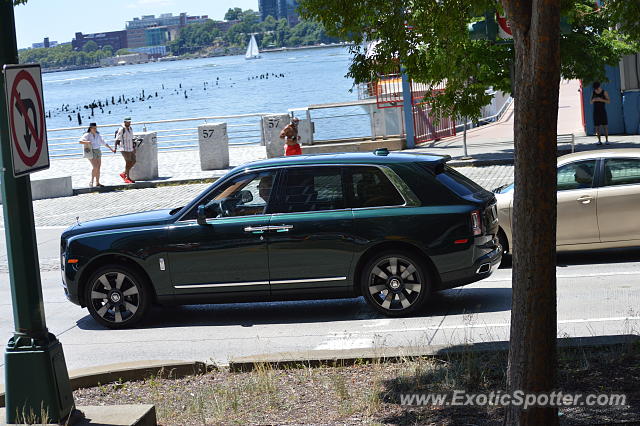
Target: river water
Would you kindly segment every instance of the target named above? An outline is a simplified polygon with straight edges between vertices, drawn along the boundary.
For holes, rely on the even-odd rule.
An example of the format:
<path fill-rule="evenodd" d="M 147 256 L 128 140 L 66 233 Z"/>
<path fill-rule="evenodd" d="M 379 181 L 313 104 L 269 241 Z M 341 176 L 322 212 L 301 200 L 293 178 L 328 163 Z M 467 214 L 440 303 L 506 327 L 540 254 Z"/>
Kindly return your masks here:
<path fill-rule="evenodd" d="M 350 57 L 345 47 L 332 47 L 263 53 L 261 59 L 245 61 L 244 56 L 232 56 L 163 62 L 43 74 L 45 106 L 48 115 L 46 128 L 53 129 L 79 126 L 76 113 L 80 112 L 83 127 L 92 121 L 102 124 L 118 124 L 126 116 L 131 116 L 134 122 L 208 116 L 259 113 L 286 113 L 288 109 L 317 104 L 357 100 L 357 91 L 349 92 L 353 87 L 352 79 L 346 78 Z M 362 108 L 354 107 L 338 110 L 314 111 L 316 139 L 325 139 L 337 137 L 362 136 L 369 134 L 369 121 Z M 94 108 L 94 115 L 83 106 L 101 102 L 103 108 Z M 356 114 L 352 117 L 325 119 L 321 117 Z M 257 142 L 255 135 L 244 142 Z M 49 138 L 61 136 L 58 131 Z M 70 134 L 82 132 L 74 129 Z M 117 101 L 126 98 L 127 103 Z M 141 100 L 143 90 L 145 101 Z"/>

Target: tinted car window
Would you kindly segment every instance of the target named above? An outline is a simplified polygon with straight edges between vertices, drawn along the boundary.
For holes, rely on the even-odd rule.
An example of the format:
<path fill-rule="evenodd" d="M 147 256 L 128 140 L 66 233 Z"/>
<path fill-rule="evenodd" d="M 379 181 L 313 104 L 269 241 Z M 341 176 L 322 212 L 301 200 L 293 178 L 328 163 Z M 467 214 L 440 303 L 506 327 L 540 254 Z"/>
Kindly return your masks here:
<path fill-rule="evenodd" d="M 459 196 L 465 196 L 475 194 L 484 191 L 483 188 L 465 176 L 447 165 L 444 165 L 436 169 L 436 178 L 438 181 L 446 186 Z"/>
<path fill-rule="evenodd" d="M 363 207 L 396 206 L 406 203 L 396 188 L 380 168 L 372 167 L 356 167 L 349 169 L 349 184 L 351 188 L 353 198 L 351 205 L 356 208 Z"/>
<path fill-rule="evenodd" d="M 283 213 L 292 212 L 302 212 L 341 209 L 345 208 L 342 173 L 340 168 L 332 167 L 320 167 L 298 168 L 294 167 L 286 170 L 281 188 L 279 201 L 274 211 Z"/>
<path fill-rule="evenodd" d="M 576 189 L 591 188 L 593 185 L 595 170 L 596 160 L 587 160 L 564 165 L 558 168 L 557 177 L 557 190 L 569 190 Z"/>
<path fill-rule="evenodd" d="M 231 179 L 209 194 L 190 212 L 184 218 L 184 220 L 193 220 L 197 218 L 197 207 L 200 205 L 205 205 L 206 218 L 260 215 L 265 213 L 270 197 L 275 175 L 273 171 L 244 174 Z"/>
<path fill-rule="evenodd" d="M 640 159 L 608 159 L 605 161 L 604 182 L 605 186 L 636 184 L 640 184 Z"/>

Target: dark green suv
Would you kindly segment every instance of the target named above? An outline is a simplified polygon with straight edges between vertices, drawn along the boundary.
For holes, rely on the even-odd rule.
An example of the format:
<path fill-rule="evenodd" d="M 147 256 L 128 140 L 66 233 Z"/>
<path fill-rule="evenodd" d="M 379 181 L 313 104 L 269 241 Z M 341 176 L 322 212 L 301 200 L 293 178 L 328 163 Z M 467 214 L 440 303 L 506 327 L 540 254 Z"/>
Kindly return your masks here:
<path fill-rule="evenodd" d="M 234 169 L 185 207 L 115 217 L 78 224 L 62 233 L 61 254 L 65 291 L 69 300 L 86 308 L 99 323 L 112 328 L 128 327 L 140 320 L 153 304 L 164 305 L 364 297 L 374 309 L 388 316 L 410 315 L 421 309 L 433 291 L 465 285 L 489 276 L 501 261 L 501 249 L 496 238 L 498 226 L 494 195 L 446 165 L 448 157 L 378 151 L 374 153 L 297 156 L 254 162 Z"/>

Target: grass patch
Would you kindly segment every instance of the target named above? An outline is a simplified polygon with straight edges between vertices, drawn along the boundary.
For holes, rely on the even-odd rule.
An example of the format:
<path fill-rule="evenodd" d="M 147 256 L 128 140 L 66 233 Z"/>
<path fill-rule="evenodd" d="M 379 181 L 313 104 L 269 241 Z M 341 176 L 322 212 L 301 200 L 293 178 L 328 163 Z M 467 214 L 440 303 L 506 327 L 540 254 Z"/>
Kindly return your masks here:
<path fill-rule="evenodd" d="M 312 367 L 302 364 L 296 367 L 275 368 L 268 364 L 257 365 L 251 372 L 233 372 L 223 369 L 180 379 L 156 377 L 138 382 L 104 384 L 97 388 L 77 390 L 74 395 L 77 405 L 151 403 L 156 406 L 160 425 L 209 424 L 400 424 L 404 425 L 435 424 L 457 425 L 462 424 L 498 424 L 502 423 L 503 409 L 498 406 L 405 406 L 400 403 L 400 393 L 450 393 L 456 390 L 465 390 L 472 393 L 505 391 L 507 352 L 478 352 L 468 350 L 439 356 L 397 360 L 389 363 L 374 362 L 335 367 L 324 366 Z M 623 393 L 627 395 L 627 405 L 606 407 L 565 407 L 560 409 L 562 424 L 607 424 L 640 422 L 640 343 L 626 345 L 594 348 L 559 348 L 559 390 L 568 393 Z"/>

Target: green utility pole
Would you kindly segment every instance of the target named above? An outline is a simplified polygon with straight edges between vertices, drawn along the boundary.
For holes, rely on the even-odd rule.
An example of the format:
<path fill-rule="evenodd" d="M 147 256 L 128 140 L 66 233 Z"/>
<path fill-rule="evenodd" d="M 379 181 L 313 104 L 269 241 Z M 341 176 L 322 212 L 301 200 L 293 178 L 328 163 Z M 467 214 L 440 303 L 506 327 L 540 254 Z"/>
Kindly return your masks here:
<path fill-rule="evenodd" d="M 9 340 L 5 353 L 6 423 L 43 423 L 63 421 L 73 410 L 74 404 L 62 347 L 56 337 L 47 330 L 45 318 L 35 231 L 30 180 L 29 176 L 13 177 L 12 151 L 8 116 L 11 106 L 6 105 L 4 78 L 0 78 L 0 170 L 4 219 L 15 329 L 14 336 Z M 18 64 L 18 58 L 13 5 L 12 0 L 0 0 L 0 68 L 7 64 Z"/>

